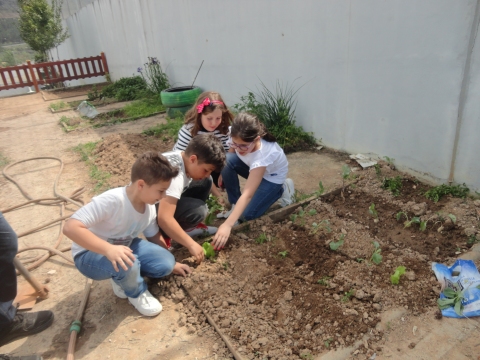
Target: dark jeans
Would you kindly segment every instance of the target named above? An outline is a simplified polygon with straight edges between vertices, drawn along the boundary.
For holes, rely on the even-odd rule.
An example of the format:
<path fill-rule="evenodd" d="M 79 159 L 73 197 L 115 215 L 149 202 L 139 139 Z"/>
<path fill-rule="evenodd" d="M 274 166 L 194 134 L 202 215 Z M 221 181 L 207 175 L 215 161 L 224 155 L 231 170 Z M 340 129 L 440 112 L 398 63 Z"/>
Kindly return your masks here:
<path fill-rule="evenodd" d="M 205 179 L 197 181 L 192 181 L 189 187 L 182 193 L 181 197 L 178 201 L 174 215 L 175 219 L 184 230 L 192 229 L 205 219 L 208 213 L 208 209 L 206 205 L 206 200 L 208 199 L 212 185 L 212 181 L 210 177 Z M 162 236 L 168 236 L 161 228 Z M 158 203 L 156 206 L 158 214 Z"/>
<path fill-rule="evenodd" d="M 18 250 L 18 237 L 0 211 L 0 280 L 2 284 L 2 288 L 0 292 L 0 331 L 12 322 L 17 310 L 13 305 L 13 301 L 17 293 L 17 280 L 16 271 L 13 262 Z"/>

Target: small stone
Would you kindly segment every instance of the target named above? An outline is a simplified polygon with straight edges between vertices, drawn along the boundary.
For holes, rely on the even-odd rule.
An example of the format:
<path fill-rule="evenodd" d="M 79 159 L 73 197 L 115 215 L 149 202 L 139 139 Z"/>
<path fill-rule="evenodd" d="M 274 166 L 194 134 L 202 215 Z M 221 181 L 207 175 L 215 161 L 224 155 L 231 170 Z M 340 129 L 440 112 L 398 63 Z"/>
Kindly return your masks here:
<path fill-rule="evenodd" d="M 477 232 L 475 228 L 466 228 L 464 231 L 465 235 L 469 237 L 476 234 L 476 232 Z"/>
<path fill-rule="evenodd" d="M 438 255 L 440 251 L 439 247 L 435 247 L 433 251 L 433 255 L 436 256 Z"/>
<path fill-rule="evenodd" d="M 138 331 L 135 329 L 130 330 L 133 332 L 131 333 L 136 333 Z"/>
<path fill-rule="evenodd" d="M 416 277 L 415 272 L 413 271 L 407 271 L 405 274 L 406 278 L 410 281 L 415 281 Z"/>
<path fill-rule="evenodd" d="M 363 315 L 364 319 L 367 319 L 369 316 L 370 315 L 366 312 L 364 312 Z"/>
<path fill-rule="evenodd" d="M 476 207 L 480 207 L 480 200 L 474 200 L 474 202 L 473 202 Z"/>
<path fill-rule="evenodd" d="M 376 303 L 375 303 L 372 305 L 375 310 L 380 311 L 381 311 L 382 307 L 380 304 Z"/>
<path fill-rule="evenodd" d="M 52 275 L 56 273 L 56 270 L 50 270 L 46 273 L 49 275 Z"/>
<path fill-rule="evenodd" d="M 361 290 L 356 290 L 355 293 L 354 297 L 358 299 L 362 299 L 366 296 L 364 291 L 360 289 Z"/>
<path fill-rule="evenodd" d="M 248 236 L 246 234 L 242 233 L 238 233 L 237 236 L 244 240 L 247 240 L 248 238 Z"/>
<path fill-rule="evenodd" d="M 284 295 L 284 299 L 287 301 L 291 301 L 293 299 L 293 295 L 292 291 L 286 291 Z"/>
<path fill-rule="evenodd" d="M 337 294 L 333 294 L 334 301 L 335 300 L 340 300 L 340 296 Z"/>

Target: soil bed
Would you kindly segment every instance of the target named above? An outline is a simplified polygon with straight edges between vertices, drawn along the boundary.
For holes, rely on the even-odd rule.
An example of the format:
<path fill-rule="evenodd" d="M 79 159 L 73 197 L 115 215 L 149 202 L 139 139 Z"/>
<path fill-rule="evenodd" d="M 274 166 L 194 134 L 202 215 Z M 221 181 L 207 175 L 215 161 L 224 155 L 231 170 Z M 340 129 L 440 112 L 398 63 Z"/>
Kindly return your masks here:
<path fill-rule="evenodd" d="M 207 326 L 205 317 L 181 288 L 181 284 L 186 287 L 232 341 L 233 345 L 245 358 L 297 359 L 356 344 L 360 353 L 369 356 L 381 350 L 386 340 L 383 330 L 377 325 L 384 310 L 402 307 L 415 316 L 435 307 L 440 289 L 431 269 L 431 261 L 451 264 L 458 255 L 468 249 L 468 234 L 475 236 L 478 226 L 478 212 L 473 200 L 445 197 L 436 203 L 426 199 L 423 193 L 431 187 L 389 168 L 386 164 L 381 164 L 381 176 L 372 169 L 357 172 L 356 182 L 341 193 L 323 196 L 296 210 L 290 218 L 274 223 L 267 216 L 253 221 L 240 232 L 231 236 L 226 248 L 218 254 L 215 262 L 206 261 L 197 266 L 184 247 L 174 251 L 177 261 L 183 261 L 196 268 L 189 278 L 170 277 L 151 288 L 155 295 L 175 300 L 181 308 L 178 326 L 186 326 L 190 332 L 204 332 Z M 142 135 L 111 135 L 97 145 L 95 163 L 101 170 L 111 173 L 110 186 L 122 186 L 128 182 L 129 169 L 137 156 L 147 150 L 168 151 L 173 147 L 173 141 Z M 382 178 L 402 176 L 402 186 L 398 197 L 382 187 Z M 397 221 L 398 212 L 404 212 L 410 221 L 414 216 L 426 222 L 426 229 L 422 232 L 417 222 L 405 228 L 405 214 Z M 399 285 L 392 285 L 390 277 L 398 266 L 406 266 L 407 273 L 401 276 Z M 379 265 L 373 263 L 374 242 L 378 242 L 383 258 Z M 221 345 L 216 351 L 218 356 L 231 357 L 227 348 Z M 343 238 L 344 244 L 335 251 L 331 250 L 329 244 Z M 372 215 L 368 209 L 375 203 L 376 215 Z M 450 214 L 455 216 L 456 222 L 452 221 Z"/>

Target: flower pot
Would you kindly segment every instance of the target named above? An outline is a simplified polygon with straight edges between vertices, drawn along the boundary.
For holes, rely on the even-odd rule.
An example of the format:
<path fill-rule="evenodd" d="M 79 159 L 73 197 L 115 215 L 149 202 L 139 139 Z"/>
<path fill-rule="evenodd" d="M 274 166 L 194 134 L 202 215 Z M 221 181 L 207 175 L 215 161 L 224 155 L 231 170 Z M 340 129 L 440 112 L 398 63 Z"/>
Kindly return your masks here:
<path fill-rule="evenodd" d="M 166 89 L 160 92 L 160 97 L 163 105 L 168 108 L 177 108 L 189 106 L 193 105 L 198 97 L 202 92 L 200 88 L 196 86 L 186 86 L 182 87 L 175 87 Z"/>

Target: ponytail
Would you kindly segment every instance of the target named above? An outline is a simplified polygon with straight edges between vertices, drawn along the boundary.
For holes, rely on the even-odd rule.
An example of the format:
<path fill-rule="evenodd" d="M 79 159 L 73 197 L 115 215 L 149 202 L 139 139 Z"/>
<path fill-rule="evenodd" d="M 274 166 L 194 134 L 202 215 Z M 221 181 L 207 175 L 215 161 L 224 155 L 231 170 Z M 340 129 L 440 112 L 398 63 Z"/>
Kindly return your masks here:
<path fill-rule="evenodd" d="M 254 141 L 257 136 L 259 136 L 268 142 L 276 142 L 276 138 L 272 134 L 268 132 L 265 125 L 259 121 L 257 117 L 251 114 L 244 112 L 240 112 L 234 119 L 232 123 L 231 130 L 231 136 L 239 138 L 246 142 L 250 142 Z"/>

